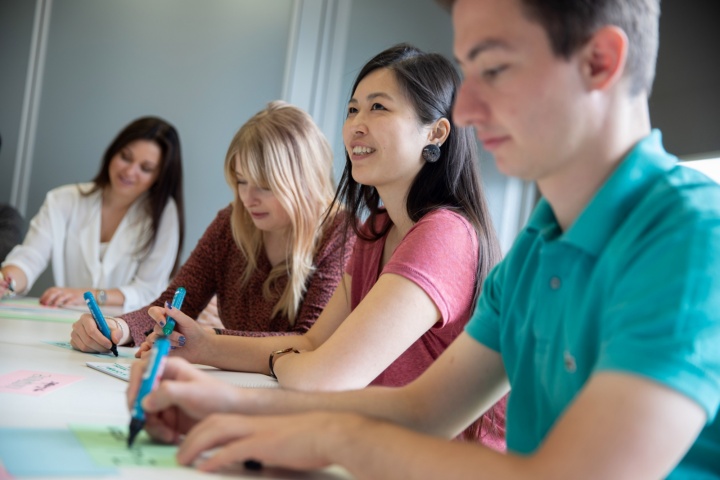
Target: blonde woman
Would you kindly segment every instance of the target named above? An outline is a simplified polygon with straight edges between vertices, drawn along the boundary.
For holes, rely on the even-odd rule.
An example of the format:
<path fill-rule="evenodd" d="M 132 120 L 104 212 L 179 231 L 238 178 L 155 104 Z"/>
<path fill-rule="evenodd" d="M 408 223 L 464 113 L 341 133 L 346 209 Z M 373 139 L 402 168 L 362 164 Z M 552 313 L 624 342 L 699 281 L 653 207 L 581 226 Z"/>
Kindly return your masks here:
<path fill-rule="evenodd" d="M 220 335 L 259 336 L 301 334 L 309 329 L 326 305 L 340 280 L 346 260 L 352 251 L 353 238 L 344 234 L 344 214 L 326 213 L 333 200 L 332 154 L 327 140 L 308 114 L 284 102 L 275 101 L 255 115 L 237 132 L 228 149 L 224 167 L 225 177 L 235 196 L 233 204 L 220 211 L 168 288 L 151 306 L 160 306 L 170 301 L 177 287 L 182 286 L 188 290 L 182 311 L 196 319 L 215 294 L 220 319 L 225 329 L 204 327 Z M 109 321 L 113 340 L 119 345 L 140 345 L 156 324 L 145 307 Z M 72 326 L 71 343 L 76 349 L 88 352 L 107 351 L 111 345 L 100 333 L 90 315 L 84 315 Z"/>

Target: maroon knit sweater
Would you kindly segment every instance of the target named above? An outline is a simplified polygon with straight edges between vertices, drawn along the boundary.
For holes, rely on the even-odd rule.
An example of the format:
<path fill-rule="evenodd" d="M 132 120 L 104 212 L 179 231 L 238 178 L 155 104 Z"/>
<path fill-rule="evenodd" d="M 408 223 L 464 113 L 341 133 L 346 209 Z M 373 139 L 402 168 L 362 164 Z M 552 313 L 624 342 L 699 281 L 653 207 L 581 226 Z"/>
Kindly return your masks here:
<path fill-rule="evenodd" d="M 352 252 L 356 235 L 349 230 L 346 243 L 343 247 L 344 214 L 338 215 L 326 229 L 314 259 L 316 269 L 307 281 L 307 288 L 296 319 L 295 326 L 291 326 L 286 316 L 271 317 L 272 310 L 287 282 L 287 277 L 277 280 L 278 294 L 270 299 L 265 299 L 262 293 L 262 287 L 272 268 L 263 249 L 258 259 L 256 272 L 245 286 L 241 287 L 241 274 L 248 265 L 233 238 L 231 224 L 232 205 L 221 210 L 205 232 L 186 262 L 161 296 L 148 306 L 121 316 L 128 324 L 134 345 L 140 345 L 155 324 L 147 311 L 149 306 L 161 306 L 166 302 L 170 302 L 177 287 L 184 286 L 187 292 L 181 311 L 195 319 L 209 302 L 213 295 L 217 294 L 218 314 L 226 329 L 223 334 L 247 336 L 267 336 L 305 333 L 317 319 L 331 297 L 343 274 L 345 265 Z"/>

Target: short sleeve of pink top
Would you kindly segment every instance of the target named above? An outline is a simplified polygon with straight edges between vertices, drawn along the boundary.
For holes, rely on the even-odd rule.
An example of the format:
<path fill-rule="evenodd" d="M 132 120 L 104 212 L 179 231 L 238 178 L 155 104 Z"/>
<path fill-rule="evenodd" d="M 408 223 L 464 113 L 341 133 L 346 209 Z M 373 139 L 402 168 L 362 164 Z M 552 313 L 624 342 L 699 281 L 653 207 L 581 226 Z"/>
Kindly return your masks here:
<path fill-rule="evenodd" d="M 427 214 L 413 226 L 398 246 L 387 264 L 379 271 L 386 237 L 372 243 L 358 238 L 346 271 L 352 277 L 351 296 L 351 309 L 355 308 L 374 286 L 380 275 L 390 273 L 402 276 L 418 285 L 433 301 L 441 313 L 441 320 L 414 343 L 382 373 L 373 381 L 371 385 L 396 386 L 405 385 L 419 376 L 448 346 L 462 332 L 472 313 L 478 255 L 478 245 L 476 232 L 472 226 L 463 216 L 446 209 L 439 209 Z M 390 220 L 385 213 L 377 221 L 381 224 Z"/>

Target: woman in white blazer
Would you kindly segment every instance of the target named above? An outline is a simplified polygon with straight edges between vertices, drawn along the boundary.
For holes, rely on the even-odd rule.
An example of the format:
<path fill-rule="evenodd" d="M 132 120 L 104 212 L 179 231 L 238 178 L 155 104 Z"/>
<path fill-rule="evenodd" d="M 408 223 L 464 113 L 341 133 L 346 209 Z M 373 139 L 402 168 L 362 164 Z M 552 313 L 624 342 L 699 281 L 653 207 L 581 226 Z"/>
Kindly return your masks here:
<path fill-rule="evenodd" d="M 162 292 L 177 268 L 184 235 L 184 214 L 182 194 L 182 172 L 180 142 L 176 129 L 166 121 L 155 117 L 142 117 L 125 127 L 106 150 L 100 170 L 92 182 L 62 186 L 50 191 L 38 213 L 32 220 L 23 243 L 12 250 L 2 265 L 0 280 L 0 298 L 10 289 L 22 294 L 27 292 L 51 261 L 55 285 L 44 292 L 39 302 L 46 305 L 82 304 L 84 291 L 92 290 L 100 304 L 122 306 L 123 311 L 131 311 L 151 302 Z"/>

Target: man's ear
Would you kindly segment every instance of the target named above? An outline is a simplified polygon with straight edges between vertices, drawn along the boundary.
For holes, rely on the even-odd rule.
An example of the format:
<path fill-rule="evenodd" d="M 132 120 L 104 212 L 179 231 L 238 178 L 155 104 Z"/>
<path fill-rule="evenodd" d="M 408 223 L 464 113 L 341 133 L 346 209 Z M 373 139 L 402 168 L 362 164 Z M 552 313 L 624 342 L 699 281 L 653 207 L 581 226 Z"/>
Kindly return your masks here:
<path fill-rule="evenodd" d="M 581 50 L 582 74 L 588 88 L 592 90 L 605 90 L 616 84 L 622 77 L 625 71 L 628 48 L 628 38 L 625 32 L 618 27 L 609 25 L 601 28 L 595 32 L 587 43 Z"/>
<path fill-rule="evenodd" d="M 434 144 L 443 144 L 449 136 L 451 129 L 451 124 L 447 118 L 443 117 L 436 122 L 430 131 L 428 137 L 428 142 Z"/>

